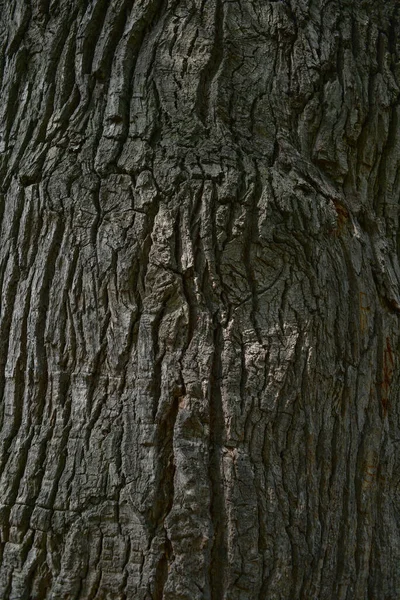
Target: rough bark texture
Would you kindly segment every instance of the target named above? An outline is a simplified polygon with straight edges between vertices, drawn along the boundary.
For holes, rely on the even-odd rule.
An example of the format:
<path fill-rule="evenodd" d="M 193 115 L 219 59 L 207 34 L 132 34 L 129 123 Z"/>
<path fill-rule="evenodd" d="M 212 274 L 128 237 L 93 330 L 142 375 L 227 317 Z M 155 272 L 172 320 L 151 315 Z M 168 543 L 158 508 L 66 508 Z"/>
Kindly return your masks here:
<path fill-rule="evenodd" d="M 0 366 L 1 422 L 0 453 L 1 599 L 250 600 L 398 600 L 400 591 L 399 255 L 400 137 L 400 8 L 396 0 L 288 0 L 282 3 L 262 0 L 0 0 L 0 286 Z"/>

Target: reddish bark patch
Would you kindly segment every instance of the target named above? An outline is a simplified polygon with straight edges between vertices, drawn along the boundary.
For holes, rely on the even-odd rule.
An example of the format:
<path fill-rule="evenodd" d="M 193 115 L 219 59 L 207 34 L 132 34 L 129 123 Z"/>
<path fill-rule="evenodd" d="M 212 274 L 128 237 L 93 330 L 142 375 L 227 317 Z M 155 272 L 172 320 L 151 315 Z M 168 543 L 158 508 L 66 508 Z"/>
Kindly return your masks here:
<path fill-rule="evenodd" d="M 333 233 L 336 236 L 340 236 L 349 219 L 349 212 L 347 208 L 342 204 L 335 199 L 332 199 L 337 215 L 337 226 Z"/>
<path fill-rule="evenodd" d="M 383 360 L 383 375 L 381 387 L 382 390 L 381 399 L 384 414 L 386 416 L 389 402 L 388 398 L 390 385 L 392 381 L 394 372 L 394 365 L 395 363 L 393 351 L 390 342 L 389 337 L 386 337 L 386 346 L 384 351 Z"/>

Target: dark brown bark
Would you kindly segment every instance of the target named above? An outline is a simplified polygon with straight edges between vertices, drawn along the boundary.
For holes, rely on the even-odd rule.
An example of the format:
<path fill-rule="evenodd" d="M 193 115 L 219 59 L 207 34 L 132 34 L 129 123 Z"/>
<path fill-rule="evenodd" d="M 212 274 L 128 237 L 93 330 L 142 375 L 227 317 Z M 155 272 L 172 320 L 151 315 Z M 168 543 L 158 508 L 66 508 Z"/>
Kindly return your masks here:
<path fill-rule="evenodd" d="M 1 398 L 0 469 L 0 597 L 5 599 L 272 600 L 396 600 L 400 590 L 399 465 L 399 161 L 400 12 L 397 2 L 334 0 L 241 1 L 82 0 L 25 2 L 0 2 L 0 287 L 0 388 Z"/>

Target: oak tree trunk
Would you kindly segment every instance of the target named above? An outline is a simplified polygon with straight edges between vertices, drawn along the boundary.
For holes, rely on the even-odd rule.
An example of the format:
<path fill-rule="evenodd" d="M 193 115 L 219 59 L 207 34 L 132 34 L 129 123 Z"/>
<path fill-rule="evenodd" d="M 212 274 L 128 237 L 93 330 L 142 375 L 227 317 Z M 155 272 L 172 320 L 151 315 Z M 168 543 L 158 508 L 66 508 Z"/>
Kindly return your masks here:
<path fill-rule="evenodd" d="M 400 592 L 400 410 L 399 406 L 400 228 L 400 9 L 397 0 L 0 0 L 0 376 L 1 416 L 0 455 L 1 599 L 104 600 L 397 600 Z"/>

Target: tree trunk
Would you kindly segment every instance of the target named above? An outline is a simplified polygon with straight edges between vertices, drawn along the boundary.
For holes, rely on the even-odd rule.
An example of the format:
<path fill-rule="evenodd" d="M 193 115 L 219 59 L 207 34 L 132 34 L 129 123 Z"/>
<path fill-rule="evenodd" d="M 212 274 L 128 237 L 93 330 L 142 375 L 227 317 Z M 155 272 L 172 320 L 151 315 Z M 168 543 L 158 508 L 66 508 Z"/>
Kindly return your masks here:
<path fill-rule="evenodd" d="M 239 0 L 0 0 L 0 286 L 0 393 L 2 397 L 0 449 L 1 599 L 104 600 L 398 600 L 400 587 L 399 322 L 400 311 L 399 224 L 400 169 L 400 12 L 397 0 Z"/>

